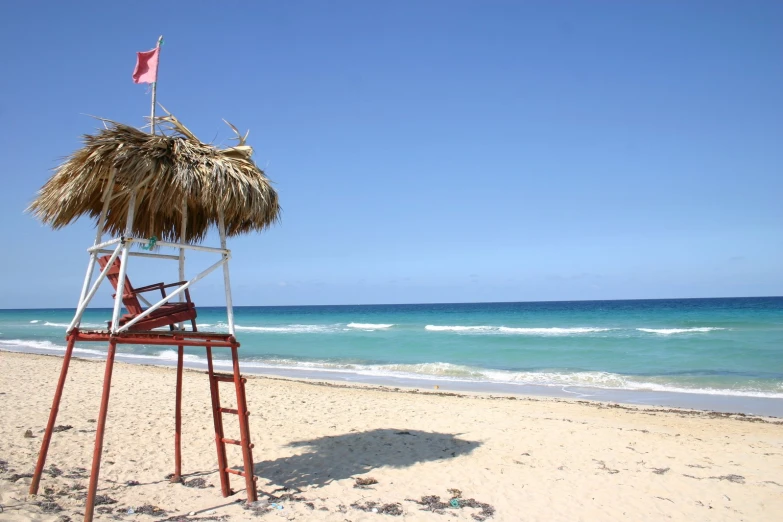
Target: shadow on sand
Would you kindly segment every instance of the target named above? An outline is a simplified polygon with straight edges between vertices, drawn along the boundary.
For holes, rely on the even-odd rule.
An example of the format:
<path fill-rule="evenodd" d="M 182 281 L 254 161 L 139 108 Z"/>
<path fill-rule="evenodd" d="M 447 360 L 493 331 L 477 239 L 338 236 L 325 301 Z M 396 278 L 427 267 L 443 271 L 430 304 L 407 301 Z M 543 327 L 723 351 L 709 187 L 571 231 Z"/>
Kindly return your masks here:
<path fill-rule="evenodd" d="M 468 454 L 479 446 L 480 442 L 459 439 L 455 435 L 412 430 L 377 429 L 370 431 L 345 434 L 289 443 L 288 447 L 307 448 L 306 452 L 299 455 L 272 460 L 257 462 L 254 469 L 256 475 L 267 479 L 277 485 L 292 488 L 302 488 L 306 486 L 323 486 L 333 481 L 364 474 L 378 467 L 387 466 L 398 468 L 407 467 L 419 462 L 436 461 Z"/>

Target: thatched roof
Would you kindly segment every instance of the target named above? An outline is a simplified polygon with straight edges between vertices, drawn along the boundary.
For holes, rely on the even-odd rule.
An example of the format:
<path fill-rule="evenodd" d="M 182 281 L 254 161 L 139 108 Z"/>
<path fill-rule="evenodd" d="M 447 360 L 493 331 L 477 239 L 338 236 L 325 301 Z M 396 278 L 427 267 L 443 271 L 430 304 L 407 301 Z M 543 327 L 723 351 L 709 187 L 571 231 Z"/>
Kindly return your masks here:
<path fill-rule="evenodd" d="M 56 229 L 73 222 L 85 214 L 97 220 L 103 207 L 102 196 L 111 172 L 115 168 L 115 183 L 105 230 L 116 237 L 124 232 L 131 192 L 135 188 L 139 189 L 133 227 L 133 237 L 148 238 L 154 236 L 160 240 L 198 242 L 204 238 L 210 226 L 217 224 L 220 208 L 224 212 L 226 227 L 229 236 L 265 229 L 279 220 L 280 210 L 277 193 L 264 173 L 251 159 L 252 149 L 234 127 L 239 145 L 222 149 L 203 143 L 175 118 L 170 115 L 156 119 L 167 134 L 151 135 L 135 128 L 105 119 L 105 128 L 96 134 L 84 136 L 84 146 L 69 156 L 39 192 L 37 197 L 27 209 L 42 221 Z M 181 232 L 182 202 L 187 200 L 187 231 Z"/>

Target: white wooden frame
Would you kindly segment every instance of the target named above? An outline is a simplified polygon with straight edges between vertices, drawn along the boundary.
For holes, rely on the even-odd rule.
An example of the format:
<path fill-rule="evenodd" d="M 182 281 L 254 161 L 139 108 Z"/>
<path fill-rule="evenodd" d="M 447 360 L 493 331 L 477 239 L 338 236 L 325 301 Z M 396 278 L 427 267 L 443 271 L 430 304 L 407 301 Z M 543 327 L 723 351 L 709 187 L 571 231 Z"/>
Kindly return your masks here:
<path fill-rule="evenodd" d="M 147 239 L 132 237 L 132 227 L 136 206 L 138 190 L 134 189 L 130 197 L 129 208 L 124 235 L 104 242 L 102 238 L 114 183 L 114 172 L 112 172 L 105 188 L 102 200 L 104 204 L 98 222 L 98 228 L 93 246 L 87 249 L 90 257 L 78 305 L 73 319 L 68 328 L 68 332 L 79 327 L 85 310 L 105 278 L 112 264 L 118 256 L 121 260 L 120 272 L 117 284 L 110 331 L 114 335 L 127 331 L 134 325 L 177 296 L 182 303 L 185 290 L 218 268 L 222 266 L 226 300 L 228 329 L 230 335 L 235 335 L 233 307 L 228 263 L 231 257 L 231 252 L 227 247 L 225 226 L 223 212 L 219 214 L 218 230 L 220 239 L 220 248 L 184 243 L 157 241 L 156 246 L 167 248 L 175 248 L 179 250 L 178 256 L 157 253 L 131 252 L 130 248 L 134 243 L 145 244 Z M 140 314 L 120 327 L 119 323 L 128 261 L 131 256 L 178 260 L 180 281 L 185 282 L 170 294 L 155 303 L 151 303 L 142 297 L 137 296 L 149 306 Z M 185 281 L 185 250 L 197 251 L 220 254 L 221 259 L 190 279 Z M 109 262 L 90 287 L 97 258 L 100 253 L 111 253 Z M 184 237 L 187 224 L 187 206 L 183 202 L 182 215 L 182 236 Z M 185 329 L 181 322 L 178 327 Z"/>

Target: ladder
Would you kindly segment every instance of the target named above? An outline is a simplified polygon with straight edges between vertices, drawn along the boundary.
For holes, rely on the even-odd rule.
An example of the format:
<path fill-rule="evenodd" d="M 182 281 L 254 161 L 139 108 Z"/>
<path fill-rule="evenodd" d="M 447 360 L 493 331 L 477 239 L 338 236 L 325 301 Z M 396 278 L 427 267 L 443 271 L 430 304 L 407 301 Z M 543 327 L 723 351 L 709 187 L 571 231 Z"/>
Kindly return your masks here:
<path fill-rule="evenodd" d="M 239 345 L 234 342 L 231 346 L 233 369 L 233 374 L 220 374 L 214 372 L 211 346 L 206 347 L 212 407 L 218 459 L 218 471 L 220 478 L 222 494 L 227 497 L 235 493 L 230 487 L 229 474 L 239 475 L 245 478 L 247 498 L 248 504 L 257 500 L 256 477 L 254 476 L 252 451 L 253 445 L 250 441 L 249 423 L 245 391 L 246 378 L 240 375 L 237 349 Z M 220 403 L 220 393 L 219 386 L 221 382 L 233 383 L 236 391 L 237 403 L 236 409 L 222 407 Z M 237 415 L 240 431 L 240 440 L 225 438 L 223 427 L 223 414 Z M 243 458 L 243 472 L 230 467 L 227 463 L 226 444 L 241 446 Z"/>

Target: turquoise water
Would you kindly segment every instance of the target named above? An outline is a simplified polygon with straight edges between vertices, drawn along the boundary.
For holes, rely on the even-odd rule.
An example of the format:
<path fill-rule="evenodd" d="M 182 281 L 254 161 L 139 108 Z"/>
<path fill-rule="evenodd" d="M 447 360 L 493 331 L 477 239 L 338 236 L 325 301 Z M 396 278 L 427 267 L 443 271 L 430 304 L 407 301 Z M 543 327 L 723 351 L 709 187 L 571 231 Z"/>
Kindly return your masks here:
<path fill-rule="evenodd" d="M 275 307 L 236 307 L 235 320 L 243 367 L 247 371 L 302 370 L 312 376 L 343 374 L 360 381 L 378 378 L 437 380 L 446 383 L 482 383 L 706 394 L 725 396 L 783 398 L 783 297 L 755 298 L 516 303 Z M 36 309 L 32 310 L 0 310 L 0 348 L 61 354 L 64 349 L 64 332 L 74 310 Z M 119 348 L 121 358 L 153 363 L 175 361 L 175 352 L 169 348 L 124 345 Z M 202 331 L 226 331 L 225 308 L 200 308 L 197 323 Z M 102 328 L 112 313 L 107 309 L 88 310 L 83 320 L 83 328 Z M 95 343 L 77 345 L 76 355 L 100 357 L 106 348 Z M 203 360 L 203 348 L 186 349 L 188 362 L 196 365 Z"/>

